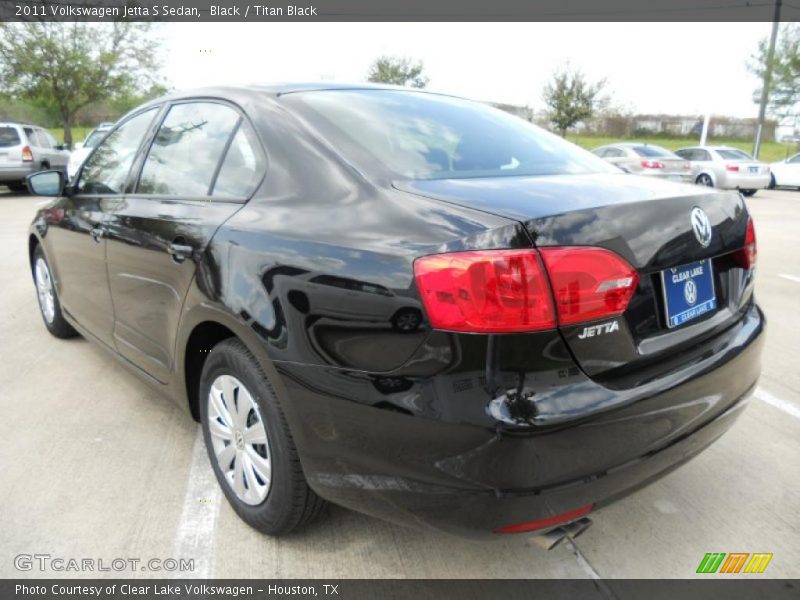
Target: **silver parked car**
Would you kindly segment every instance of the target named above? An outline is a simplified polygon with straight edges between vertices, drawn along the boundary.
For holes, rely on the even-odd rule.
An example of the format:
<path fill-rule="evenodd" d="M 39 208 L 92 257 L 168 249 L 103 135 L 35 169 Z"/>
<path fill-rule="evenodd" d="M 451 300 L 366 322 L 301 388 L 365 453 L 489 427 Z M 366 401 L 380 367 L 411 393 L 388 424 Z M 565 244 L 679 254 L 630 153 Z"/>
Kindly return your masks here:
<path fill-rule="evenodd" d="M 6 185 L 13 191 L 26 191 L 25 176 L 38 171 L 50 169 L 65 169 L 70 155 L 63 145 L 59 145 L 50 133 L 46 130 L 38 126 L 10 123 L 0 123 L 0 185 Z"/>
<path fill-rule="evenodd" d="M 800 153 L 792 156 L 783 161 L 775 162 L 770 164 L 771 172 L 771 178 L 770 187 L 795 187 L 800 188 Z"/>
<path fill-rule="evenodd" d="M 676 151 L 677 155 L 687 160 L 691 161 L 697 184 L 724 189 L 737 189 L 747 196 L 752 196 L 757 190 L 769 187 L 771 178 L 769 165 L 755 159 L 745 152 L 736 148 L 721 146 L 698 146 L 680 149 Z"/>
<path fill-rule="evenodd" d="M 92 151 L 112 128 L 114 124 L 110 122 L 103 122 L 90 132 L 83 142 L 76 143 L 69 160 L 67 167 L 67 173 L 68 179 L 71 179 L 78 171 L 83 163 Z"/>
<path fill-rule="evenodd" d="M 666 149 L 659 146 L 643 143 L 617 143 L 599 147 L 591 151 L 596 155 L 630 173 L 689 183 L 694 180 L 690 163 Z"/>

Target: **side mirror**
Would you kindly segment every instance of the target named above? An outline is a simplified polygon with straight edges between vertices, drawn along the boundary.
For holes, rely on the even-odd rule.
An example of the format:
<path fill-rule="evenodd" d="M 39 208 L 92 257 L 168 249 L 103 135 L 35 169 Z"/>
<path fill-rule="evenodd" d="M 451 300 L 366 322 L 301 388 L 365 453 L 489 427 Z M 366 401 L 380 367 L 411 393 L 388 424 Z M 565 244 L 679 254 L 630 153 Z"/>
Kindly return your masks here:
<path fill-rule="evenodd" d="M 69 149 L 66 144 L 60 144 L 55 146 L 56 150 L 63 151 L 67 150 Z"/>
<path fill-rule="evenodd" d="M 58 170 L 49 170 L 32 174 L 27 177 L 27 185 L 29 190 L 35 195 L 48 196 L 58 196 L 62 195 L 64 189 L 65 179 L 63 172 Z"/>

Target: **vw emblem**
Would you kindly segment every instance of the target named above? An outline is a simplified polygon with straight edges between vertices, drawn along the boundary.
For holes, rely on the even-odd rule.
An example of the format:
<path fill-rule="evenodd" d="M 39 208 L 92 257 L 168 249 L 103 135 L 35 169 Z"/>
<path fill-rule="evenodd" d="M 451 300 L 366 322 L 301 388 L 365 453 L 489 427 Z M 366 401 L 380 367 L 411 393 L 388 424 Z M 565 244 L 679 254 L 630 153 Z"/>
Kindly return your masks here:
<path fill-rule="evenodd" d="M 695 304 L 697 297 L 697 287 L 693 280 L 690 279 L 686 281 L 684 288 L 684 296 L 686 301 L 690 306 Z"/>
<path fill-rule="evenodd" d="M 693 230 L 697 240 L 704 247 L 708 247 L 711 241 L 712 233 L 711 225 L 707 215 L 700 207 L 694 207 L 690 214 L 690 219 Z"/>

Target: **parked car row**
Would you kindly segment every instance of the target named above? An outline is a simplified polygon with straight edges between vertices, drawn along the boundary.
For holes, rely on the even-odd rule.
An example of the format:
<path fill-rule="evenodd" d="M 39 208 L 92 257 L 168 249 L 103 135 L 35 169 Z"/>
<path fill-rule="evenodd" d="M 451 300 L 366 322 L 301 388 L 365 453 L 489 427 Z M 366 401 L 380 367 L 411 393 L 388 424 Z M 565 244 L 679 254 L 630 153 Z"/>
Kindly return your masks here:
<path fill-rule="evenodd" d="M 640 175 L 690 183 L 723 189 L 736 189 L 746 196 L 751 196 L 760 189 L 787 186 L 800 186 L 800 153 L 783 161 L 767 164 L 754 158 L 740 149 L 724 146 L 696 146 L 683 148 L 673 152 L 660 146 L 644 143 L 616 143 L 598 147 L 591 152 L 627 172 Z"/>

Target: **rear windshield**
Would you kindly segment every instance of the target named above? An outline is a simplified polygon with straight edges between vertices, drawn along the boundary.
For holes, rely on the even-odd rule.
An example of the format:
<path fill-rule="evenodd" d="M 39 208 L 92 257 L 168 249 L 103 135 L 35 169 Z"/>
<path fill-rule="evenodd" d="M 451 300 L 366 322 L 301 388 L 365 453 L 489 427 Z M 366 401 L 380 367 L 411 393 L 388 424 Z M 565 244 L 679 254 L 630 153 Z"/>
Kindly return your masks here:
<path fill-rule="evenodd" d="M 716 151 L 721 157 L 725 159 L 736 160 L 754 160 L 751 156 L 744 152 L 740 150 L 732 149 L 720 149 Z"/>
<path fill-rule="evenodd" d="M 8 147 L 15 146 L 20 144 L 20 138 L 17 129 L 13 127 L 3 126 L 0 129 L 0 147 Z"/>
<path fill-rule="evenodd" d="M 641 157 L 670 157 L 673 153 L 663 148 L 657 146 L 645 145 L 640 146 L 634 146 L 633 149 L 635 153 Z"/>
<path fill-rule="evenodd" d="M 480 103 L 426 93 L 386 90 L 330 90 L 284 94 L 281 98 L 348 159 L 366 171 L 376 162 L 395 177 L 413 179 L 431 179 L 618 172 L 616 168 L 588 152 L 517 117 Z"/>

